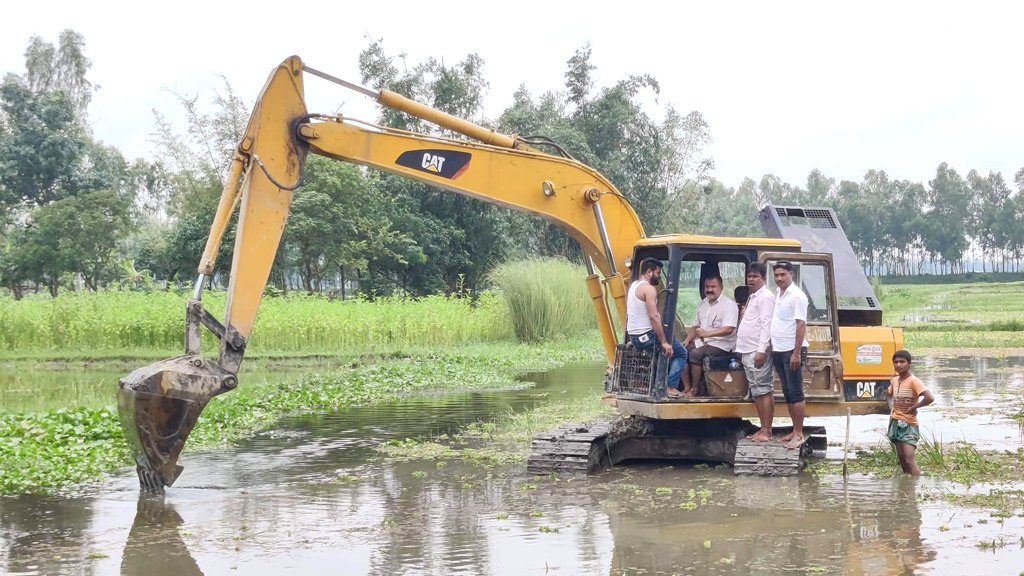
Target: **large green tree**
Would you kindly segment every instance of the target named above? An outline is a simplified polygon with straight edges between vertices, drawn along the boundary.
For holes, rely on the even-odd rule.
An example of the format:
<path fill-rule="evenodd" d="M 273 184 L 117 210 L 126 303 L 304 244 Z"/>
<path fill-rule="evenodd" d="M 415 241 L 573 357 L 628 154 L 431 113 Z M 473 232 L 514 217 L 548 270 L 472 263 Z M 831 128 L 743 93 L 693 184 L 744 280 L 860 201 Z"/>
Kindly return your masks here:
<path fill-rule="evenodd" d="M 446 192 L 398 176 L 383 174 L 375 177 L 380 191 L 395 198 L 400 213 L 395 228 L 408 234 L 424 254 L 425 258 L 405 261 L 401 287 L 412 294 L 425 294 L 440 291 L 452 293 L 464 286 L 474 289 L 481 282 L 489 266 L 507 257 L 513 246 L 505 232 L 509 218 L 507 210 Z M 360 68 L 363 82 L 378 88 L 386 88 L 458 117 L 483 122 L 480 116 L 483 95 L 487 85 L 483 75 L 483 60 L 473 53 L 452 66 L 433 58 L 408 70 L 399 68 L 378 40 L 360 54 Z M 379 122 L 390 127 L 449 137 L 459 136 L 399 112 L 383 108 Z M 368 249 L 372 252 L 383 247 L 370 245 Z"/>
<path fill-rule="evenodd" d="M 343 298 L 348 280 L 365 275 L 367 279 L 365 290 L 387 292 L 390 285 L 402 282 L 406 268 L 411 264 L 423 264 L 424 256 L 410 236 L 395 229 L 393 221 L 401 216 L 394 202 L 379 191 L 375 180 L 368 180 L 357 166 L 314 156 L 307 161 L 304 184 L 296 191 L 289 218 L 286 240 L 307 292 L 322 291 L 324 280 L 337 278 Z"/>
<path fill-rule="evenodd" d="M 91 64 L 84 54 L 84 38 L 72 30 L 63 31 L 56 48 L 37 36 L 31 39 L 26 52 L 25 75 L 7 74 L 0 88 L 0 234 L 4 237 L 0 280 L 19 296 L 24 281 L 44 283 L 55 296 L 61 277 L 76 275 L 92 290 L 116 274 L 111 265 L 133 225 L 135 202 L 139 189 L 155 190 L 159 188 L 153 167 L 144 161 L 127 162 L 119 151 L 91 138 L 85 119 L 93 87 L 85 75 Z"/>
<path fill-rule="evenodd" d="M 159 111 L 153 109 L 154 123 L 153 139 L 157 160 L 145 170 L 136 170 L 133 181 L 145 202 L 138 203 L 150 211 L 148 227 L 131 238 L 132 251 L 130 255 L 140 267 L 151 270 L 161 280 L 189 282 L 193 279 L 207 240 L 229 163 L 242 136 L 249 116 L 249 105 L 236 95 L 227 80 L 222 77 L 222 86 L 213 92 L 209 104 L 197 95 L 174 94 L 186 115 L 187 122 L 183 134 Z M 232 219 L 219 247 L 213 282 L 223 281 L 230 267 L 237 221 Z M 281 256 L 275 263 L 272 280 L 285 289 L 283 268 L 287 267 L 282 246 Z"/>
<path fill-rule="evenodd" d="M 657 123 L 640 104 L 645 93 L 659 94 L 660 87 L 656 79 L 648 75 L 632 75 L 608 87 L 597 87 L 592 75 L 597 68 L 591 62 L 590 45 L 578 49 L 567 62 L 564 91 L 543 93 L 536 100 L 524 86 L 515 93 L 512 105 L 499 117 L 498 130 L 531 138 L 543 136 L 558 144 L 559 148 L 537 144 L 550 153 L 566 153 L 603 173 L 624 195 L 636 211 L 648 233 L 680 232 L 694 229 L 700 219 L 695 207 L 701 200 L 701 192 L 708 183 L 714 164 L 706 150 L 711 140 L 709 126 L 698 111 L 682 115 L 671 106 L 664 107 L 664 119 Z M 526 239 L 528 245 L 545 253 L 577 255 L 578 250 L 564 235 L 541 222 L 517 224 L 521 228 L 534 230 Z"/>
<path fill-rule="evenodd" d="M 656 96 L 660 95 L 660 86 L 654 77 L 646 74 L 628 76 L 609 87 L 595 89 L 591 74 L 597 68 L 590 63 L 591 50 L 588 44 L 577 51 L 567 63 L 566 82 L 569 125 L 583 135 L 588 153 L 578 159 L 600 170 L 629 200 L 640 217 L 648 233 L 680 232 L 696 224 L 692 209 L 715 164 L 705 151 L 711 141 L 710 128 L 698 111 L 682 116 L 670 105 L 665 111 L 665 119 L 659 123 L 652 118 L 641 104 L 641 94 L 648 91 Z"/>
<path fill-rule="evenodd" d="M 65 29 L 59 35 L 56 47 L 36 34 L 31 37 L 25 53 L 26 72 L 24 79 L 29 89 L 36 93 L 62 92 L 70 102 L 79 124 L 85 128 L 88 106 L 95 88 L 85 75 L 93 63 L 85 56 L 85 39 L 82 34 L 70 29 Z"/>
<path fill-rule="evenodd" d="M 9 74 L 0 86 L 0 109 L 2 116 L 0 127 L 0 216 L 27 205 L 40 205 L 76 193 L 79 184 L 78 179 L 83 153 L 89 143 L 75 117 L 72 103 L 63 92 L 34 92 L 18 77 Z"/>
<path fill-rule="evenodd" d="M 964 271 L 962 259 L 968 246 L 966 230 L 969 222 L 970 191 L 961 176 L 946 163 L 941 163 L 937 169 L 935 178 L 929 182 L 929 186 L 926 192 L 927 212 L 927 232 L 924 236 L 924 248 L 937 260 L 942 267 L 952 273 Z"/>
<path fill-rule="evenodd" d="M 48 287 L 52 296 L 57 296 L 61 276 L 69 272 L 81 273 L 85 286 L 96 291 L 103 276 L 111 274 L 118 259 L 117 244 L 133 228 L 132 204 L 114 190 L 99 190 L 83 193 L 54 201 L 32 212 L 25 227 L 19 228 L 14 237 L 16 241 L 12 256 L 17 277 L 35 281 Z"/>

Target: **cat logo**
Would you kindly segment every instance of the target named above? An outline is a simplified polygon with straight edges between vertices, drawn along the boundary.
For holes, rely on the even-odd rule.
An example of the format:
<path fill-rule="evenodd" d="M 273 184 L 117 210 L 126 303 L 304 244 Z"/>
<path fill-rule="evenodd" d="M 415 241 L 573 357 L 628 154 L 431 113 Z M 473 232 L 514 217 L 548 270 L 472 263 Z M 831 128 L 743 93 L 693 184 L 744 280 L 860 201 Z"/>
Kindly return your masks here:
<path fill-rule="evenodd" d="M 471 154 L 466 152 L 451 150 L 430 149 L 406 150 L 394 161 L 398 166 L 452 180 L 459 178 L 470 166 Z"/>
<path fill-rule="evenodd" d="M 843 385 L 844 397 L 847 402 L 880 402 L 885 400 L 885 394 L 886 388 L 889 384 L 887 380 L 845 380 Z"/>
<path fill-rule="evenodd" d="M 869 382 L 860 381 L 856 383 L 857 389 L 856 393 L 859 398 L 865 398 L 869 399 L 874 397 L 874 382 L 868 381 Z"/>
<path fill-rule="evenodd" d="M 422 164 L 421 165 L 423 169 L 431 172 L 440 173 L 445 160 L 443 156 L 432 154 L 428 152 L 423 154 Z"/>

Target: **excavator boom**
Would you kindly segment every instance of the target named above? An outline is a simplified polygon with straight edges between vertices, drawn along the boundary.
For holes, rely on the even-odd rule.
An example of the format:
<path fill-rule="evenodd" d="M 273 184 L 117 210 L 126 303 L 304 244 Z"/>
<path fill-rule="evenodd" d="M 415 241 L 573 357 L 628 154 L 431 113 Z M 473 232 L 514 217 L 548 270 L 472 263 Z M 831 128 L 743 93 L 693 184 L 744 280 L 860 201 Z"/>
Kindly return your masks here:
<path fill-rule="evenodd" d="M 451 116 L 385 90 L 373 91 L 306 67 L 298 57 L 290 57 L 274 69 L 260 95 L 229 170 L 200 265 L 193 298 L 186 304 L 185 353 L 136 370 L 120 381 L 118 403 L 122 426 L 134 454 L 142 490 L 158 492 L 173 484 L 183 469 L 176 463 L 188 437 L 209 400 L 238 386 L 237 375 L 288 215 L 294 189 L 300 187 L 305 159 L 309 152 L 378 169 L 424 182 L 439 188 L 533 214 L 561 227 L 583 247 L 591 273 L 586 279 L 609 361 L 613 358 L 616 340 L 605 291 L 611 294 L 620 323 L 625 317 L 625 277 L 634 243 L 645 235 L 635 212 L 615 187 L 596 171 L 570 158 L 542 153 L 523 140 Z M 337 116 L 309 114 L 304 103 L 303 71 L 374 97 L 380 104 L 418 117 L 479 142 L 438 137 L 390 129 Z M 201 304 L 204 279 L 212 275 L 219 244 L 237 207 L 238 221 L 223 322 L 216 320 Z M 217 360 L 202 357 L 199 348 L 201 325 L 213 332 L 221 340 Z"/>

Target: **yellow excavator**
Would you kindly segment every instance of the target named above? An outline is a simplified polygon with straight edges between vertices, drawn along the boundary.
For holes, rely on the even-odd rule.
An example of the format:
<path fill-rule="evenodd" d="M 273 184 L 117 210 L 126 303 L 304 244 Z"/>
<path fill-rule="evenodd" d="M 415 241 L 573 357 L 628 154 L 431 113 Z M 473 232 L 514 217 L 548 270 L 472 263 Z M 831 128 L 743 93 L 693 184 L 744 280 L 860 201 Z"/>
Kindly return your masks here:
<path fill-rule="evenodd" d="M 200 263 L 192 299 L 186 303 L 184 354 L 136 370 L 120 381 L 118 399 L 120 419 L 133 453 L 143 491 L 161 492 L 180 476 L 179 456 L 204 407 L 215 396 L 235 389 L 239 370 L 288 215 L 293 193 L 301 184 L 306 155 L 312 153 L 393 173 L 449 191 L 536 215 L 560 227 L 581 246 L 589 273 L 585 279 L 610 367 L 604 400 L 625 416 L 616 422 L 571 427 L 535 439 L 528 466 L 534 472 L 565 470 L 590 471 L 631 458 L 691 458 L 726 461 L 752 473 L 771 473 L 794 453 L 776 455 L 742 444 L 748 418 L 756 415 L 741 371 L 707 364 L 700 397 L 680 399 L 666 397 L 667 359 L 632 349 L 616 336 L 612 308 L 620 325 L 624 325 L 626 288 L 635 274 L 633 264 L 651 256 L 664 262 L 664 284 L 659 299 L 668 339 L 686 329 L 680 319 L 700 301 L 704 277 L 717 273 L 742 303 L 744 269 L 750 262 L 788 259 L 797 267 L 796 280 L 811 299 L 807 336 L 810 344 L 805 381 L 808 417 L 885 412 L 884 390 L 891 372 L 887 359 L 903 344 L 900 330 L 881 327 L 881 310 L 831 210 L 768 206 L 759 214 L 769 238 L 733 238 L 681 234 L 648 237 L 631 205 L 611 182 L 549 141 L 503 134 L 444 113 L 386 90 L 373 90 L 335 78 L 291 56 L 274 69 L 257 100 L 245 132 L 234 155 Z M 304 102 L 304 74 L 333 82 L 375 99 L 381 105 L 415 116 L 473 140 L 460 140 L 403 131 L 336 115 L 309 113 Z M 223 319 L 218 321 L 201 303 L 204 282 L 212 274 L 222 236 L 237 209 L 237 230 Z M 220 346 L 216 361 L 200 355 L 200 332 L 203 325 L 219 338 Z M 785 404 L 780 402 L 776 413 L 786 416 Z"/>

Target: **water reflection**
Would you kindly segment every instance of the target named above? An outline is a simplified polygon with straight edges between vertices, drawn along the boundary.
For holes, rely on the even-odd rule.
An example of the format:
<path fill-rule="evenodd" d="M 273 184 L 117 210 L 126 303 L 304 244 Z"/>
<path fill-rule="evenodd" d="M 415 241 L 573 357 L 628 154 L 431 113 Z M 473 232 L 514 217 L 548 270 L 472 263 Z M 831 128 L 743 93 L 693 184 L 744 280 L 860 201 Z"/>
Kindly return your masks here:
<path fill-rule="evenodd" d="M 165 502 L 163 498 L 141 497 L 138 502 L 134 521 L 123 551 L 120 571 L 123 576 L 136 576 L 142 574 L 153 576 L 201 576 L 203 573 L 191 555 L 183 539 L 181 529 L 184 522 L 171 503 Z"/>
<path fill-rule="evenodd" d="M 879 480 L 862 477 L 843 483 L 841 478 L 830 478 L 827 486 L 803 476 L 799 479 L 739 477 L 651 471 L 646 477 L 681 483 L 684 493 L 690 486 L 705 496 L 664 500 L 629 497 L 604 503 L 616 545 L 610 574 L 657 573 L 680 573 L 688 569 L 703 573 L 719 569 L 737 573 L 802 573 L 883 574 L 916 573 L 920 567 L 936 558 L 937 551 L 921 537 L 922 519 L 913 478 Z M 679 503 L 697 501 L 693 510 L 679 509 Z M 646 492 L 654 487 L 645 481 L 641 488 Z"/>
<path fill-rule="evenodd" d="M 0 361 L 0 404 L 5 412 L 30 412 L 43 411 L 60 407 L 78 407 L 101 408 L 111 405 L 117 389 L 117 380 L 130 365 L 122 361 L 82 362 L 12 361 Z"/>
<path fill-rule="evenodd" d="M 94 547 L 93 536 L 88 529 L 94 514 L 92 499 L 24 496 L 17 498 L 0 499 L 0 541 L 3 545 L 0 558 L 6 558 L 6 570 L 11 573 L 36 574 L 54 574 L 61 573 L 91 553 Z"/>

